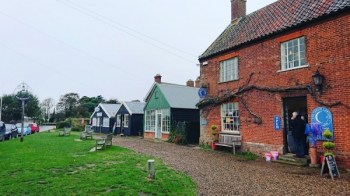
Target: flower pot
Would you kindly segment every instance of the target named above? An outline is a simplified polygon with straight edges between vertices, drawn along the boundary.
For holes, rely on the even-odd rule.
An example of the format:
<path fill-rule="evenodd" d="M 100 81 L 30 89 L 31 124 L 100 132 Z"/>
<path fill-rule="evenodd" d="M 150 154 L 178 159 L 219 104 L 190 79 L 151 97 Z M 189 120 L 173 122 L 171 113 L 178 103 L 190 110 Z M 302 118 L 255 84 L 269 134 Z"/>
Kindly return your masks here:
<path fill-rule="evenodd" d="M 320 158 L 320 163 L 322 164 L 324 160 L 325 156 L 324 158 L 324 155 L 321 155 Z"/>
<path fill-rule="evenodd" d="M 216 142 L 212 142 L 211 144 L 212 150 L 217 150 L 218 146 L 214 143 Z"/>
<path fill-rule="evenodd" d="M 265 153 L 265 157 L 267 162 L 270 162 L 271 160 L 271 155 L 272 157 L 271 153 Z"/>
<path fill-rule="evenodd" d="M 278 151 L 271 151 L 270 153 L 273 158 L 273 160 L 277 160 L 279 155 Z"/>

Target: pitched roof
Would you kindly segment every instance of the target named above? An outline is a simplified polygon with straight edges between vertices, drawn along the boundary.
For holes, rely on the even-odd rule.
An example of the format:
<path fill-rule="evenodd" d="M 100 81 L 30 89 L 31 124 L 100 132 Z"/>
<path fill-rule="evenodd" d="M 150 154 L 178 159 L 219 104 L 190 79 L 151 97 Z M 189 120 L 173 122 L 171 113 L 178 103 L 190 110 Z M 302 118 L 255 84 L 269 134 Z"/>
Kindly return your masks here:
<path fill-rule="evenodd" d="M 165 98 L 168 102 L 171 108 L 193 109 L 198 109 L 196 106 L 200 99 L 198 95 L 198 92 L 199 88 L 194 87 L 190 87 L 183 85 L 174 84 L 166 83 L 154 83 L 151 89 L 148 93 L 145 99 L 146 103 L 149 100 L 156 86 L 160 89 L 163 94 Z"/>
<path fill-rule="evenodd" d="M 350 6 L 350 0 L 278 0 L 278 1 L 267 6 L 248 15 L 243 17 L 235 23 L 228 26 L 224 31 L 209 47 L 199 58 L 200 60 L 222 53 L 246 43 L 280 32 L 284 31 L 289 29 L 315 20 L 324 16 L 330 15 L 337 12 L 349 10 Z"/>
<path fill-rule="evenodd" d="M 99 104 L 101 107 L 106 113 L 109 118 L 114 117 L 120 108 L 121 106 L 121 104 L 113 104 L 101 103 Z"/>
<path fill-rule="evenodd" d="M 131 115 L 134 114 L 142 114 L 144 113 L 143 108 L 144 110 L 145 103 L 143 102 L 137 102 L 134 101 L 130 102 L 123 102 L 123 104 Z"/>

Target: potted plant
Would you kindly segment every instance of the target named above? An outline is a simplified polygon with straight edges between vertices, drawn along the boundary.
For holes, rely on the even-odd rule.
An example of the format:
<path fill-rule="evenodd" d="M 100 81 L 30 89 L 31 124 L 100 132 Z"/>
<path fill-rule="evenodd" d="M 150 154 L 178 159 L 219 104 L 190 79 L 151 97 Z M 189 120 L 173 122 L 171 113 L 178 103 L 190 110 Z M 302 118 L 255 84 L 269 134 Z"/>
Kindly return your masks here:
<path fill-rule="evenodd" d="M 331 140 L 333 136 L 332 132 L 328 129 L 327 129 L 322 133 L 324 134 L 322 134 L 325 139 L 326 137 L 326 141 L 322 142 L 324 143 L 322 144 L 325 150 L 324 155 L 324 157 L 329 156 L 334 156 L 333 152 L 331 151 L 335 148 L 335 144 L 331 141 L 329 140 Z"/>
<path fill-rule="evenodd" d="M 217 127 L 216 125 L 212 125 L 211 128 L 211 133 L 213 137 L 212 141 L 212 145 L 211 145 L 213 150 L 216 150 L 217 149 L 217 145 L 216 147 L 215 143 L 218 142 L 218 138 L 217 137 L 218 133 L 217 131 Z"/>

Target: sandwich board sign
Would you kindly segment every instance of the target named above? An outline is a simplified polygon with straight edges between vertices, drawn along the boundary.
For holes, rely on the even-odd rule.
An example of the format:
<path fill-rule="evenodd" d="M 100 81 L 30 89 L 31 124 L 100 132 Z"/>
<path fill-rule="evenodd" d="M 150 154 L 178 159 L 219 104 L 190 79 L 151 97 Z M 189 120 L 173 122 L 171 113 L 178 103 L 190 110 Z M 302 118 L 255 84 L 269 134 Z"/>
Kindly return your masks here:
<path fill-rule="evenodd" d="M 335 160 L 333 155 L 329 155 L 325 156 L 322 162 L 321 175 L 322 176 L 327 170 L 327 168 L 332 179 L 333 181 L 335 176 L 336 177 L 338 176 L 340 179 L 340 174 Z"/>

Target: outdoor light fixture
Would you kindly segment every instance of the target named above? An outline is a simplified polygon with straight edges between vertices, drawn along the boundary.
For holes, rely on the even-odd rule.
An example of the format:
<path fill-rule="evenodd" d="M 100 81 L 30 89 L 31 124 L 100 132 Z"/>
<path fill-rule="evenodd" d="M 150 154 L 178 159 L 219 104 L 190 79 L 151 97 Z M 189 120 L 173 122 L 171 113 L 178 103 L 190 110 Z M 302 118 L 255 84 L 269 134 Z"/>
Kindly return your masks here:
<path fill-rule="evenodd" d="M 324 76 L 319 73 L 319 70 L 317 70 L 315 74 L 312 77 L 314 83 L 316 87 L 316 92 L 320 92 L 318 93 L 322 94 L 322 89 Z"/>

